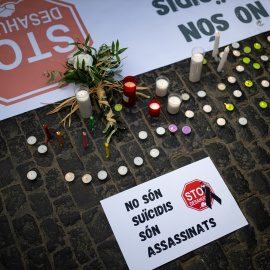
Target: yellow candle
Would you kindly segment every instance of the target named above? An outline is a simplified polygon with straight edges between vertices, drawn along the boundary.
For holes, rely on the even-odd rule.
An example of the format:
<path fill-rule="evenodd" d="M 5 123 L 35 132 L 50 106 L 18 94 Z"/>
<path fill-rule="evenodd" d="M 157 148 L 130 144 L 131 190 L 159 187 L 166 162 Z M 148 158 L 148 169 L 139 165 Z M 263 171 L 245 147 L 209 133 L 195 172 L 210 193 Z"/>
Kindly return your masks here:
<path fill-rule="evenodd" d="M 233 104 L 230 104 L 224 103 L 226 107 L 226 109 L 230 111 L 234 110 L 234 108 Z"/>
<path fill-rule="evenodd" d="M 106 153 L 106 158 L 110 157 L 109 148 L 109 144 L 107 143 L 105 143 Z"/>
<path fill-rule="evenodd" d="M 56 132 L 59 140 L 60 146 L 64 145 L 63 144 L 62 137 L 61 138 L 61 134 L 58 130 L 58 132 Z"/>

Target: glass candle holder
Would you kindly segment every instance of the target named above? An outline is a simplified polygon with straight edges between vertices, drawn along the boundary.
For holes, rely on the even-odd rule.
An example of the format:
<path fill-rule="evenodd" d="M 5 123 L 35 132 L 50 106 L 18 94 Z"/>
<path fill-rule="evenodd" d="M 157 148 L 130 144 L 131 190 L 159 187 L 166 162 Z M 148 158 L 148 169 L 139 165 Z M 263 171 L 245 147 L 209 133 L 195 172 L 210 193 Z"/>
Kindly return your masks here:
<path fill-rule="evenodd" d="M 92 114 L 92 107 L 90 99 L 89 90 L 88 86 L 85 84 L 77 84 L 79 85 L 75 85 L 74 92 L 75 92 L 75 96 L 77 100 L 77 103 L 79 108 L 80 114 L 82 118 L 89 118 Z"/>
<path fill-rule="evenodd" d="M 156 92 L 155 92 L 157 96 L 162 97 L 166 96 L 166 95 L 168 91 L 168 87 L 170 82 L 168 78 L 164 76 L 161 76 L 156 79 Z"/>
<path fill-rule="evenodd" d="M 194 83 L 199 81 L 200 80 L 202 68 L 205 51 L 203 48 L 199 47 L 196 47 L 192 49 L 192 54 L 190 67 L 189 80 Z"/>
<path fill-rule="evenodd" d="M 151 117 L 158 117 L 160 115 L 160 111 L 161 103 L 157 100 L 152 100 L 151 102 L 150 100 L 149 107 L 149 113 Z"/>
<path fill-rule="evenodd" d="M 136 92 L 137 80 L 135 77 L 131 76 L 128 76 L 124 78 L 123 83 L 123 97 L 122 101 L 123 105 L 127 106 L 129 107 L 134 105 L 135 103 Z"/>
<path fill-rule="evenodd" d="M 181 96 L 179 94 L 173 93 L 168 96 L 168 100 L 167 111 L 171 114 L 175 114 L 179 112 L 180 107 L 182 100 Z"/>

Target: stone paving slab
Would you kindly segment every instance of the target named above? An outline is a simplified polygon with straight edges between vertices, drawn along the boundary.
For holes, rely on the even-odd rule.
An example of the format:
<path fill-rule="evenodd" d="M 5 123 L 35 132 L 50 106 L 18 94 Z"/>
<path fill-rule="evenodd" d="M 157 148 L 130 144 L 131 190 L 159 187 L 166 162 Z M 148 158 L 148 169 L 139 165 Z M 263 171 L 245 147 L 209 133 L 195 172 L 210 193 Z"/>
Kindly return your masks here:
<path fill-rule="evenodd" d="M 216 73 L 217 63 L 211 58 L 211 52 L 206 53 L 207 64 L 203 66 L 201 81 L 195 84 L 188 80 L 190 58 L 137 76 L 139 85 L 151 87 L 144 93 L 161 102 L 162 110 L 160 117 L 154 118 L 149 117 L 148 108 L 149 100 L 138 96 L 136 106 L 118 111 L 128 129 L 121 137 L 114 138 L 110 144 L 110 158 L 106 157 L 104 144 L 106 140 L 102 133 L 104 126 L 98 119 L 99 109 L 93 100 L 95 124 L 95 131 L 90 131 L 90 119 L 81 119 L 78 113 L 72 115 L 71 127 L 59 125 L 59 121 L 67 114 L 66 110 L 47 116 L 53 105 L 49 105 L 5 120 L 0 122 L 0 269 L 84 269 L 115 269 L 119 270 L 128 268 L 100 204 L 101 200 L 196 161 L 209 156 L 217 168 L 249 223 L 249 225 L 191 252 L 158 268 L 159 270 L 180 269 L 190 270 L 243 269 L 270 270 L 270 136 L 269 132 L 270 116 L 270 87 L 264 89 L 260 83 L 263 79 L 270 80 L 270 60 L 266 64 L 259 59 L 262 54 L 270 56 L 270 45 L 266 38 L 270 33 L 267 32 L 240 42 L 240 58 L 234 57 L 231 50 L 224 70 L 220 73 Z M 178 115 L 171 115 L 166 111 L 167 97 L 161 98 L 155 96 L 155 79 L 162 74 L 171 80 L 169 92 L 187 92 L 190 96 L 190 101 L 183 101 Z M 47 124 L 54 137 L 48 144 L 48 152 L 41 156 L 37 151 L 37 147 L 46 141 L 43 124 Z M 64 176 L 69 170 L 75 174 L 75 181 L 70 183 L 64 181 Z M 35 170 L 38 175 L 37 180 L 29 181 L 26 176 L 28 170 Z M 86 173 L 90 173 L 94 180 L 89 184 L 84 184 L 80 178 Z M 109 177 L 104 181 L 98 180 L 97 173 L 102 169 L 107 171 Z M 30 135 L 37 136 L 38 142 L 33 146 L 27 145 L 26 140 Z M 179 131 L 174 135 L 170 134 L 167 128 L 172 123 L 177 124 Z M 148 152 L 154 147 L 160 150 L 160 156 L 154 160 Z M 128 167 L 128 174 L 121 177 L 117 171 L 118 167 L 123 165 Z M 160 126 L 166 127 L 166 133 L 163 137 L 157 136 L 155 129 Z M 145 163 L 139 167 L 133 164 L 133 158 L 140 155 Z M 222 128 L 216 124 L 217 117 L 224 117 L 228 123 Z M 189 125 L 192 129 L 191 134 L 185 135 L 180 132 L 183 125 Z M 225 110 L 224 102 L 232 102 L 236 109 L 232 112 Z M 147 130 L 148 138 L 143 141 L 137 137 L 140 130 Z M 241 98 L 237 99 L 231 94 L 236 88 L 244 92 Z M 238 121 L 239 117 L 245 117 L 249 120 L 247 126 L 239 126 Z M 87 132 L 88 148 L 83 148 L 82 132 Z M 195 118 L 187 119 L 184 114 L 186 110 L 194 110 Z M 213 109 L 209 115 L 203 112 L 202 107 L 207 104 L 211 105 Z M 61 131 L 64 145 L 60 147 L 55 131 Z M 244 73 L 237 73 L 235 67 L 240 63 L 246 68 Z M 227 80 L 227 76 L 236 76 L 237 82 L 231 86 Z M 203 100 L 196 95 L 198 90 L 207 91 L 207 95 Z M 218 91 L 216 85 L 221 82 L 226 84 L 226 91 Z M 260 108 L 258 104 L 263 99 L 269 104 L 267 109 Z M 113 104 L 121 102 L 121 94 L 115 93 Z M 248 55 L 243 53 L 244 46 L 251 46 L 252 52 Z M 258 42 L 263 46 L 260 51 L 253 49 L 254 42 Z M 250 57 L 251 63 L 247 65 L 240 60 L 245 56 Z M 253 86 L 249 88 L 244 85 L 245 80 L 253 80 Z M 262 67 L 256 71 L 251 65 L 257 61 Z"/>

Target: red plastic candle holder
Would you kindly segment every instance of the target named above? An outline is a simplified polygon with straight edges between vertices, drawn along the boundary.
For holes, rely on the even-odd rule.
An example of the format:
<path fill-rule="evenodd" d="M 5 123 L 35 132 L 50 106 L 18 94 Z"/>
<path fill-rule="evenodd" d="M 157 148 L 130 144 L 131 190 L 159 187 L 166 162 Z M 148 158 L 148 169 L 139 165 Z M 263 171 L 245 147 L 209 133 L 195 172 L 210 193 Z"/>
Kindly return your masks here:
<path fill-rule="evenodd" d="M 160 114 L 161 103 L 157 100 L 152 100 L 151 102 L 150 100 L 149 107 L 149 113 L 151 117 L 158 117 Z"/>
<path fill-rule="evenodd" d="M 124 78 L 123 83 L 123 99 L 122 101 L 123 105 L 127 106 L 129 107 L 134 105 L 135 103 L 136 92 L 137 80 L 135 77 L 131 76 L 128 76 Z"/>

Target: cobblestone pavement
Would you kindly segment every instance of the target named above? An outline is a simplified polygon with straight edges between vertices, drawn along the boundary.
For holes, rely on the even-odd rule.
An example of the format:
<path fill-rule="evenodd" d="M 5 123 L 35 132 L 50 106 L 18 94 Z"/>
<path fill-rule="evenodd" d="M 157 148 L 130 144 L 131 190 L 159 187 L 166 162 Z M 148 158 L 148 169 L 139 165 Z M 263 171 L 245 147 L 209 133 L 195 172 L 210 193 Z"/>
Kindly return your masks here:
<path fill-rule="evenodd" d="M 124 107 L 120 114 L 129 129 L 121 138 L 114 138 L 110 144 L 111 158 L 106 158 L 104 143 L 105 139 L 102 135 L 103 124 L 98 119 L 98 111 L 97 104 L 94 111 L 95 123 L 95 132 L 89 132 L 89 120 L 82 120 L 77 113 L 72 118 L 71 127 L 59 126 L 59 122 L 66 112 L 45 116 L 54 107 L 46 106 L 0 122 L 0 253 L 1 269 L 126 269 L 127 266 L 100 204 L 101 200 L 137 185 L 208 156 L 212 159 L 249 223 L 249 225 L 189 253 L 157 269 L 185 269 L 189 270 L 212 269 L 270 269 L 270 199 L 269 195 L 270 157 L 270 138 L 269 134 L 270 112 L 269 108 L 263 109 L 259 107 L 259 101 L 263 100 L 270 104 L 270 87 L 266 88 L 260 87 L 262 79 L 270 80 L 269 71 L 269 61 L 264 63 L 260 58 L 261 54 L 270 57 L 270 48 L 266 38 L 269 32 L 240 42 L 241 57 L 234 57 L 231 49 L 226 67 L 221 74 L 216 73 L 217 64 L 211 57 L 211 51 L 206 54 L 207 64 L 203 66 L 203 73 L 200 83 L 191 84 L 188 79 L 190 59 L 148 72 L 137 77 L 140 86 L 150 86 L 145 92 L 154 98 L 155 80 L 160 75 L 166 75 L 171 81 L 170 92 L 183 90 L 191 95 L 190 100 L 182 103 L 180 113 L 176 115 L 168 115 L 166 108 L 167 98 L 158 98 L 162 104 L 162 114 L 156 119 L 150 117 L 148 111 L 149 100 L 138 96 L 136 105 L 130 109 Z M 165 136 L 158 138 L 154 130 L 159 126 L 167 127 L 172 122 L 180 128 L 187 124 L 191 126 L 193 132 L 187 136 L 179 132 L 173 137 L 167 130 Z M 47 124 L 54 136 L 48 145 L 48 151 L 44 156 L 37 153 L 37 147 L 45 142 L 43 124 Z M 245 72 L 241 74 L 234 69 L 245 55 L 242 49 L 246 46 L 252 47 L 252 52 L 248 55 L 252 63 L 244 64 Z M 149 150 L 156 146 L 162 154 L 154 161 L 150 159 Z M 143 167 L 136 168 L 133 163 L 134 156 L 142 156 L 145 161 Z M 97 179 L 97 172 L 104 168 L 108 173 L 108 179 L 102 182 Z M 119 165 L 126 165 L 130 171 L 126 176 L 120 177 L 117 172 Z M 74 182 L 68 183 L 63 178 L 68 171 L 75 172 L 76 178 Z M 39 173 L 36 181 L 27 180 L 27 172 L 32 169 Z M 87 172 L 93 176 L 92 182 L 86 186 L 80 179 Z M 31 135 L 37 136 L 38 142 L 33 146 L 26 145 L 26 139 Z M 142 130 L 148 131 L 149 137 L 144 141 L 138 140 L 138 132 Z M 185 118 L 184 113 L 188 108 L 196 112 L 193 120 Z M 89 147 L 83 148 L 82 131 L 87 131 Z M 224 117 L 228 122 L 223 128 L 216 124 L 217 117 Z M 235 104 L 235 110 L 231 112 L 225 110 L 224 101 Z M 209 114 L 203 113 L 202 106 L 209 103 L 214 110 Z M 231 93 L 236 89 L 241 89 L 244 95 L 237 100 Z M 196 94 L 201 88 L 207 92 L 207 97 L 201 100 Z M 215 88 L 220 81 L 227 85 L 226 91 L 219 91 Z M 64 145 L 60 147 L 55 131 L 61 131 Z M 242 116 L 248 119 L 247 126 L 239 126 L 238 119 Z M 229 85 L 227 78 L 230 74 L 238 79 L 234 85 Z M 255 50 L 253 45 L 256 41 L 262 45 L 262 50 Z M 115 94 L 114 103 L 121 103 L 121 95 Z M 261 67 L 258 71 L 251 65 L 255 62 L 261 63 Z M 243 83 L 249 79 L 255 84 L 249 88 Z"/>

